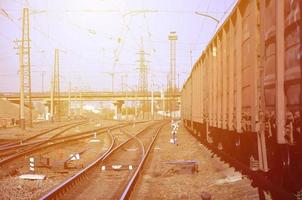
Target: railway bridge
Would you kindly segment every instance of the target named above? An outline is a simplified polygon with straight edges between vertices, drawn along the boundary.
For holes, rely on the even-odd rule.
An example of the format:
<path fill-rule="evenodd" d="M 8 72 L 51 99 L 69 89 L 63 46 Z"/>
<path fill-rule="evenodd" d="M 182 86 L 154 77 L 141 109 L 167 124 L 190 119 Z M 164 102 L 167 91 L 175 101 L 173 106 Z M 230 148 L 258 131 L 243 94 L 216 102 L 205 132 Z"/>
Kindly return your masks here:
<path fill-rule="evenodd" d="M 125 102 L 130 101 L 138 101 L 145 105 L 145 103 L 150 103 L 152 109 L 154 102 L 159 102 L 162 106 L 164 111 L 164 107 L 168 107 L 168 110 L 173 110 L 172 105 L 180 105 L 180 99 L 181 93 L 177 91 L 172 93 L 170 92 L 157 92 L 159 91 L 151 92 L 105 92 L 99 91 L 97 92 L 80 92 L 82 93 L 76 92 L 61 92 L 59 96 L 55 97 L 54 100 L 57 104 L 59 102 L 66 105 L 70 104 L 75 101 L 77 102 L 92 101 L 105 101 L 112 102 L 115 107 L 115 116 L 119 119 L 122 111 L 122 107 Z M 30 99 L 34 102 L 41 102 L 47 106 L 49 111 L 51 108 L 51 96 L 49 92 L 47 93 L 37 92 L 33 92 Z M 19 104 L 20 100 L 20 93 L 4 93 L 0 95 L 9 101 L 14 103 Z M 167 104 L 167 106 L 164 105 Z"/>
<path fill-rule="evenodd" d="M 139 92 L 108 92 L 99 91 L 95 92 L 70 92 L 72 93 L 64 92 L 60 92 L 60 101 L 77 101 L 81 99 L 83 101 L 149 101 L 153 98 L 154 101 L 165 100 L 170 101 L 168 100 L 176 99 L 180 98 L 181 94 L 180 92 L 169 93 L 167 92 L 165 93 L 156 91 L 152 93 L 152 92 L 141 93 Z M 38 92 L 33 92 L 31 96 L 32 101 L 41 101 L 46 102 L 51 100 L 50 92 L 46 93 Z M 19 102 L 20 97 L 20 93 L 2 93 L 0 96 L 12 102 Z"/>

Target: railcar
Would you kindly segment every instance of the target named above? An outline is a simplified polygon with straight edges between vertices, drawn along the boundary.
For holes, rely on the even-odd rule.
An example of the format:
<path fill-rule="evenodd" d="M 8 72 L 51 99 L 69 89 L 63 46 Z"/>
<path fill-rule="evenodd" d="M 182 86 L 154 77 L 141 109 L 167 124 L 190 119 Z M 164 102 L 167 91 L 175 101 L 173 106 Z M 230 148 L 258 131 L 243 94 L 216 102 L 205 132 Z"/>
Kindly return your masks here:
<path fill-rule="evenodd" d="M 296 192 L 302 189 L 302 181 L 297 178 L 302 176 L 302 135 L 301 131 L 302 79 L 302 31 L 301 12 L 302 0 L 239 0 L 228 17 L 218 30 L 194 65 L 190 75 L 182 88 L 182 117 L 185 125 L 197 139 L 215 149 L 231 156 L 244 165 L 249 166 L 251 170 L 258 170 L 268 174 L 272 179 L 292 192 Z"/>

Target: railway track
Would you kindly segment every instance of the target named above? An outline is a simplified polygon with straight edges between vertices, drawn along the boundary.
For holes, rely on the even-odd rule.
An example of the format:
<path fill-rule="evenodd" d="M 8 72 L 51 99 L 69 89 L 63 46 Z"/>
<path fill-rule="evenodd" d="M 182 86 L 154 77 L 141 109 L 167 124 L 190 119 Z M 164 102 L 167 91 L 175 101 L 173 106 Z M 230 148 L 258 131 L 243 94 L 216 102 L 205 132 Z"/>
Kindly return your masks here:
<path fill-rule="evenodd" d="M 108 130 L 112 129 L 119 128 L 127 124 L 112 125 L 112 126 L 103 127 L 87 131 L 74 134 L 66 135 L 67 136 L 57 137 L 61 134 L 79 125 L 80 124 L 76 124 L 64 129 L 47 139 L 36 141 L 29 143 L 21 144 L 13 146 L 9 146 L 1 149 L 1 155 L 5 155 L 7 157 L 3 157 L 0 161 L 0 166 L 3 167 L 3 165 L 7 164 L 21 157 L 32 154 L 39 151 L 44 150 L 48 148 L 57 146 L 58 145 L 65 144 L 81 140 L 88 138 L 91 138 L 97 135 L 104 133 Z"/>
<path fill-rule="evenodd" d="M 83 133 L 77 133 L 72 136 L 65 136 L 56 138 L 46 144 L 36 148 L 35 150 L 17 158 L 3 165 L 0 170 L 0 185 L 1 191 L 5 191 L 7 186 L 9 188 L 9 192 L 4 195 L 12 199 L 38 199 L 41 195 L 50 190 L 55 186 L 59 184 L 78 173 L 82 169 L 90 164 L 110 147 L 110 134 L 104 134 L 108 131 L 111 132 L 128 126 L 132 128 L 132 123 L 122 123 L 111 126 L 112 125 L 104 127 L 98 133 L 93 132 L 84 134 Z M 35 162 L 35 166 L 34 173 L 44 176 L 43 185 L 34 185 L 38 181 L 22 180 L 20 175 L 29 175 L 34 172 L 29 171 L 29 162 L 30 158 L 34 158 Z M 9 175 L 3 175 L 11 169 L 15 170 L 16 173 Z M 70 154 L 79 154 L 79 159 L 73 160 Z M 132 129 L 134 129 L 141 127 L 140 122 L 137 123 L 139 124 Z M 22 189 L 18 188 L 21 183 Z M 3 196 L 0 193 L 0 200 Z M 32 191 L 36 191 L 33 195 Z"/>
<path fill-rule="evenodd" d="M 2 161 L 7 159 L 11 156 L 15 154 L 33 149 L 38 146 L 40 146 L 44 144 L 57 138 L 64 133 L 76 127 L 81 125 L 85 125 L 88 121 L 81 121 L 83 122 L 78 122 L 60 126 L 50 129 L 46 131 L 43 131 L 39 133 L 19 141 L 20 142 L 15 142 L 2 146 L 0 146 L 0 156 L 1 160 L 0 162 L 0 166 L 2 165 Z"/>
<path fill-rule="evenodd" d="M 46 194 L 40 197 L 40 199 L 82 199 L 89 198 L 114 199 L 119 198 L 123 199 L 129 197 L 139 174 L 142 171 L 143 165 L 156 138 L 163 124 L 164 123 L 156 123 L 147 126 L 133 135 L 124 129 L 120 129 L 120 132 L 108 132 L 111 140 L 111 144 L 107 151 L 96 159 L 96 160 L 73 176 L 54 188 Z"/>
<path fill-rule="evenodd" d="M 80 125 L 85 123 L 88 121 L 79 121 L 81 122 L 77 122 L 69 123 L 54 127 L 54 128 L 47 129 L 40 132 L 24 139 L 21 139 L 21 140 L 4 143 L 0 145 L 0 149 L 2 150 L 9 147 L 14 146 L 21 144 L 28 143 L 26 142 L 32 141 L 40 137 L 47 135 L 56 131 L 60 129 L 62 129 L 68 127 L 70 129 L 78 125 Z M 68 130 L 67 128 L 66 130 Z"/>

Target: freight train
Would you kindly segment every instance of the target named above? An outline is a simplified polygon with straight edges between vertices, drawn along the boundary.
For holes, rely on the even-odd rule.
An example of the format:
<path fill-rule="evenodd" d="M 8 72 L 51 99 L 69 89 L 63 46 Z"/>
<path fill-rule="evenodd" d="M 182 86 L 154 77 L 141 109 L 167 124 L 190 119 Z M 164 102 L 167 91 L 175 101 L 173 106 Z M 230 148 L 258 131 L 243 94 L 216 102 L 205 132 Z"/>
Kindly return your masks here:
<path fill-rule="evenodd" d="M 302 15 L 302 0 L 238 0 L 230 14 L 221 26 L 194 65 L 190 75 L 182 88 L 181 105 L 182 120 L 191 133 L 203 143 L 210 146 L 216 151 L 221 152 L 231 157 L 245 166 L 249 166 L 250 170 L 263 173 L 272 182 L 292 193 L 302 193 L 302 139 L 301 126 L 302 96 Z"/>

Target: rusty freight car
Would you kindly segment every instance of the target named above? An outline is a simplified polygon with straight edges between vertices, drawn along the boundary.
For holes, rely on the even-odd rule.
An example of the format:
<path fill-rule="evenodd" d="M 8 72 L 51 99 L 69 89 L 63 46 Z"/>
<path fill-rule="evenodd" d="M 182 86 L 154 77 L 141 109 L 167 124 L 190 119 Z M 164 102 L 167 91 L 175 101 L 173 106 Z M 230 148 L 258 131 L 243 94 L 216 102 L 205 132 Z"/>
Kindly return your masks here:
<path fill-rule="evenodd" d="M 261 18 L 261 64 L 263 67 L 263 88 L 265 118 L 267 154 L 268 154 L 268 167 L 273 174 L 279 174 L 279 176 L 274 176 L 274 181 L 291 191 L 299 191 L 302 187 L 302 181 L 298 179 L 302 176 L 302 150 L 301 121 L 301 88 L 302 58 L 301 41 L 302 29 L 301 12 L 301 0 L 283 0 L 281 1 L 268 0 L 260 2 Z"/>
<path fill-rule="evenodd" d="M 225 149 L 237 155 L 239 159 L 247 163 L 251 157 L 258 158 L 257 147 L 257 137 L 259 117 L 259 101 L 260 91 L 258 83 L 259 79 L 259 53 L 257 40 L 259 43 L 259 28 L 258 24 L 259 12 L 257 1 L 239 1 L 232 13 L 217 32 L 199 59 L 195 64 L 190 77 L 183 88 L 184 97 L 183 108 L 192 110 L 191 115 L 188 115 L 189 111 L 182 111 L 187 114 L 183 117 L 194 133 L 200 136 L 210 142 L 219 149 Z M 244 146 L 248 148 L 239 149 Z M 191 102 L 188 98 L 192 98 Z"/>
<path fill-rule="evenodd" d="M 230 14 L 218 30 L 208 45 L 194 65 L 190 76 L 184 85 L 182 91 L 182 116 L 183 120 L 194 136 L 212 148 L 230 156 L 254 171 L 262 171 L 280 186 L 288 191 L 296 193 L 302 188 L 302 183 L 301 179 L 302 171 L 301 98 L 302 49 L 301 40 L 302 23 L 301 18 L 301 0 L 239 0 Z"/>

